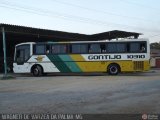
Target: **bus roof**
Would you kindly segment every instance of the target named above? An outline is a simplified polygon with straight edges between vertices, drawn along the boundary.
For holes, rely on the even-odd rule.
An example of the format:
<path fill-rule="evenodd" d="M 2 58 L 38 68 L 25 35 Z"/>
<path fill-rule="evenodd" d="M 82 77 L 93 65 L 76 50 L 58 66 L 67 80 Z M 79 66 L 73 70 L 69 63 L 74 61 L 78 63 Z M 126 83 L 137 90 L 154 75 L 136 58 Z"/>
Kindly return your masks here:
<path fill-rule="evenodd" d="M 61 43 L 59 44 L 63 43 L 61 44 L 66 43 L 94 43 L 107 42 L 122 42 L 126 41 L 124 42 L 138 41 L 150 41 L 146 38 L 141 38 L 139 39 L 128 39 L 114 40 L 110 41 L 106 40 L 96 41 L 71 41 L 67 42 L 69 41 L 63 42 L 54 42 L 48 41 L 50 42 L 46 42 L 44 43 L 54 44 Z M 38 42 L 41 43 L 43 42 Z"/>
<path fill-rule="evenodd" d="M 35 42 L 25 42 L 23 43 L 18 44 L 15 46 L 18 46 L 28 44 L 35 44 Z"/>

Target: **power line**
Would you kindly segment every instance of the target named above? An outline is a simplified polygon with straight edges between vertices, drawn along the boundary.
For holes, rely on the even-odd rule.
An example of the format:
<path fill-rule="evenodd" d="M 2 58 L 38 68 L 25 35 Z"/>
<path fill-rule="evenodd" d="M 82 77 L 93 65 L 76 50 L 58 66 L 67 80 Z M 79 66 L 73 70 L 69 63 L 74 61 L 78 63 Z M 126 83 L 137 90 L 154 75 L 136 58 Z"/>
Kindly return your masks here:
<path fill-rule="evenodd" d="M 153 22 L 151 23 L 155 22 L 154 23 L 156 22 L 152 20 L 148 20 L 141 18 L 131 16 L 127 16 L 114 13 L 103 11 L 90 8 L 85 7 L 70 3 L 64 2 L 57 0 L 55 0 L 53 1 L 61 4 L 69 5 L 73 7 L 76 7 L 87 10 L 94 12 L 102 13 L 103 14 L 112 15 L 124 18 L 127 19 L 125 18 L 137 20 L 145 22 Z M 33 8 L 29 8 L 29 9 L 36 10 L 43 12 L 50 12 L 47 10 L 48 11 L 40 9 L 35 8 L 37 9 Z M 14 5 L 16 4 L 12 4 L 8 2 L 7 4 Z M 26 8 L 28 7 L 24 7 L 22 8 Z M 155 21 L 158 22 L 159 24 L 159 21 Z M 3 2 L 2 2 L 2 3 L 6 4 Z M 8 0 L 3 0 L 6 1 Z"/>
<path fill-rule="evenodd" d="M 46 10 L 37 8 L 22 6 L 17 5 L 8 3 L 1 2 L 0 5 L 1 3 L 0 7 L 7 8 L 15 10 L 19 10 L 18 11 L 20 10 L 24 12 L 35 14 L 45 16 L 52 17 L 56 18 L 54 17 L 57 17 L 73 21 L 77 21 L 87 23 L 96 25 L 111 26 L 120 26 L 124 28 L 129 28 L 140 29 L 146 31 L 148 30 L 147 29 L 145 28 L 141 28 L 134 26 L 125 25 L 114 23 L 101 21 L 93 19 L 81 17 L 80 16 L 76 16 L 65 14 L 54 12 L 53 12 Z M 150 31 L 151 32 L 150 30 L 147 31 Z M 158 30 L 157 32 L 159 32 Z"/>
<path fill-rule="evenodd" d="M 134 5 L 145 8 L 145 9 L 149 9 L 156 10 L 157 13 L 158 11 L 159 13 L 160 9 L 146 5 L 137 3 L 138 2 L 135 2 L 131 1 L 133 2 L 125 0 L 121 0 L 119 1 L 124 2 L 128 4 Z"/>
<path fill-rule="evenodd" d="M 156 21 L 150 20 L 146 19 L 148 20 L 142 18 L 131 16 L 122 15 L 111 12 L 101 11 L 103 10 L 97 10 L 92 8 L 88 8 L 83 6 L 78 5 L 66 2 L 63 2 L 58 0 L 54 0 L 54 2 L 55 2 L 66 5 L 79 8 L 94 12 L 105 14 L 109 15 L 116 16 L 127 19 L 132 19 L 133 20 L 134 19 L 135 20 L 147 22 L 152 22 L 152 23 Z M 160 22 L 158 21 L 157 21 L 158 23 Z"/>

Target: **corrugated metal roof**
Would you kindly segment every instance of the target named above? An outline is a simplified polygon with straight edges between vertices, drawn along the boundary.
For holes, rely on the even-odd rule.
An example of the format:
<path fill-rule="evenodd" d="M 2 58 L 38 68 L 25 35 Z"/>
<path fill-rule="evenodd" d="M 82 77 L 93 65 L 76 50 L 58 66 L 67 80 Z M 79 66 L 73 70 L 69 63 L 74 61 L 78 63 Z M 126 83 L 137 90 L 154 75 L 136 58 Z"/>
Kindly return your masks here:
<path fill-rule="evenodd" d="M 5 32 L 10 33 L 18 34 L 31 35 L 36 35 L 40 37 L 40 36 L 45 37 L 52 38 L 52 37 L 68 39 L 71 40 L 69 39 L 75 40 L 73 39 L 78 40 L 84 40 L 82 39 L 88 40 L 88 36 L 83 34 L 73 33 L 59 31 L 53 30 L 44 29 L 36 28 L 29 27 L 23 26 L 14 25 L 6 24 L 0 24 L 0 27 L 4 27 L 5 28 Z"/>
<path fill-rule="evenodd" d="M 60 38 L 65 40 L 63 41 L 89 41 L 96 40 L 94 41 L 103 40 L 108 40 L 120 38 L 124 38 L 131 37 L 138 38 L 141 33 L 131 32 L 122 31 L 116 30 L 106 32 L 102 33 L 101 33 L 90 35 L 76 33 L 72 33 L 59 31 L 45 29 L 35 28 L 30 27 L 22 26 L 7 24 L 0 24 L 0 27 L 4 27 L 5 28 L 5 32 L 8 33 L 18 34 L 27 35 L 35 35 L 40 37 L 43 36 L 41 37 L 53 38 L 51 37 L 56 38 Z"/>
<path fill-rule="evenodd" d="M 101 40 L 106 39 L 110 40 L 113 39 L 124 38 L 131 37 L 138 38 L 140 34 L 141 36 L 142 34 L 141 33 L 131 32 L 122 31 L 116 30 L 112 30 L 114 31 L 110 31 L 102 33 L 95 34 L 91 35 L 91 36 L 93 40 L 97 40 L 100 39 L 98 40 L 103 39 Z"/>

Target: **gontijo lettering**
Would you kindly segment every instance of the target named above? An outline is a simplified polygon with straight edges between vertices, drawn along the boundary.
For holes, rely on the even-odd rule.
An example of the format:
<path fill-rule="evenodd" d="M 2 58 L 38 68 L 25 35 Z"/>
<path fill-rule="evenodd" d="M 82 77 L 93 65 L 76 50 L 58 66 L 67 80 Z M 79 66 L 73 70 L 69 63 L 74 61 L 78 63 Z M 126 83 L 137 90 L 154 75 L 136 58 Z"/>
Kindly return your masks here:
<path fill-rule="evenodd" d="M 121 59 L 121 55 L 89 55 L 88 58 L 90 60 L 102 60 L 115 59 Z"/>

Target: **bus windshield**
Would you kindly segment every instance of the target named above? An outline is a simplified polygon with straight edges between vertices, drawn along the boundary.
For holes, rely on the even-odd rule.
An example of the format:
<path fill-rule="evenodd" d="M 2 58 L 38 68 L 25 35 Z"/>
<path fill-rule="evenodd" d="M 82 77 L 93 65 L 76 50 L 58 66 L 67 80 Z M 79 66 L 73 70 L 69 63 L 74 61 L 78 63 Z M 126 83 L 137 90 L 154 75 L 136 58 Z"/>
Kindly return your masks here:
<path fill-rule="evenodd" d="M 16 63 L 19 64 L 24 64 L 24 62 L 25 62 L 29 59 L 30 55 L 30 45 L 28 44 L 24 45 L 21 45 L 16 47 L 15 60 Z"/>

